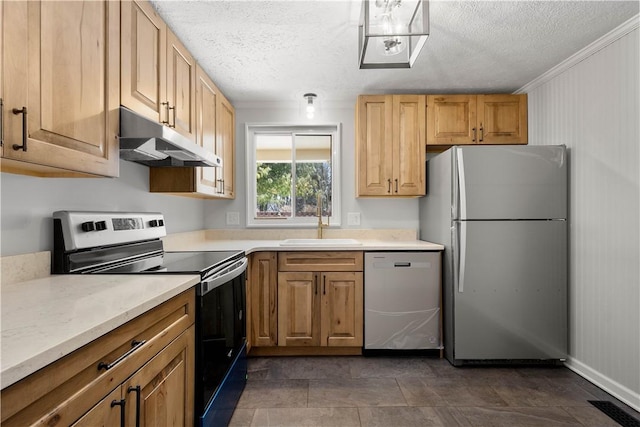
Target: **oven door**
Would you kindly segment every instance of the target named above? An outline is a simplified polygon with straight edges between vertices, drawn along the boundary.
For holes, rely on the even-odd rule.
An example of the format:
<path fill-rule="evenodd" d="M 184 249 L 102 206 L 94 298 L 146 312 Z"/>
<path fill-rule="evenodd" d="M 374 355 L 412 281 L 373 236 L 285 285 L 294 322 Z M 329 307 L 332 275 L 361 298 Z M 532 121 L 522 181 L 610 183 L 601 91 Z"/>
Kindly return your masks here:
<path fill-rule="evenodd" d="M 230 266 L 223 269 L 210 278 L 204 278 L 199 287 L 197 309 L 196 334 L 196 413 L 202 426 L 227 425 L 246 382 L 245 340 L 246 336 L 245 319 L 246 302 L 245 287 L 247 259 L 243 258 L 233 262 Z"/>

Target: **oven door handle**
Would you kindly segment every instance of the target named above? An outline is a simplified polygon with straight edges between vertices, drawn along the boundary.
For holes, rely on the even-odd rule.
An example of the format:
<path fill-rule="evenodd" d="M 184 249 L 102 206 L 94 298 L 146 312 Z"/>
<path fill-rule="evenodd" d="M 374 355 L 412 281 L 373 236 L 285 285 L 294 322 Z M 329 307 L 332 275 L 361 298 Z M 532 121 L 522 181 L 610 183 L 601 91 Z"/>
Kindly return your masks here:
<path fill-rule="evenodd" d="M 200 295 L 204 295 L 217 287 L 234 279 L 247 270 L 248 260 L 246 257 L 230 265 L 231 269 L 227 268 L 220 272 L 207 278 L 201 282 L 200 289 Z"/>

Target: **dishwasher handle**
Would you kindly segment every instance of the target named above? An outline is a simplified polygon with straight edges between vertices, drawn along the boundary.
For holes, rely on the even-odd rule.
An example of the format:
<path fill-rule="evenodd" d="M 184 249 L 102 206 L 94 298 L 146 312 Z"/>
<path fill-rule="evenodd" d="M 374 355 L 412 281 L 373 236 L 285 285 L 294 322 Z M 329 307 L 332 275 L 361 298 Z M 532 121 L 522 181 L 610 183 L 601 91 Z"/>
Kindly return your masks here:
<path fill-rule="evenodd" d="M 395 262 L 394 265 L 394 267 L 411 267 L 411 262 Z"/>

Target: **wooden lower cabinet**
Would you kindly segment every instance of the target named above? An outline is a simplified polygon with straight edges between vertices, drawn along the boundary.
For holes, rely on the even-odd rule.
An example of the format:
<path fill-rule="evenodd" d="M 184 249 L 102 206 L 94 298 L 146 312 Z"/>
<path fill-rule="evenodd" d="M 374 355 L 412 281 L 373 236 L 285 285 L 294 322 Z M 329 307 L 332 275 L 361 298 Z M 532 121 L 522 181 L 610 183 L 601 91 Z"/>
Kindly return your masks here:
<path fill-rule="evenodd" d="M 248 279 L 248 298 L 251 302 L 250 319 L 252 354 L 265 355 L 360 354 L 363 342 L 363 253 L 359 251 L 296 251 L 292 252 L 260 252 L 251 254 Z"/>
<path fill-rule="evenodd" d="M 247 299 L 250 312 L 249 316 L 251 320 L 248 326 L 250 330 L 246 332 L 252 346 L 259 347 L 277 346 L 277 252 L 258 252 L 250 255 L 249 271 L 248 276 L 249 285 L 247 295 Z"/>
<path fill-rule="evenodd" d="M 278 346 L 316 346 L 361 347 L 363 342 L 363 279 L 362 272 L 279 272 L 278 277 Z"/>
<path fill-rule="evenodd" d="M 3 426 L 41 425 L 46 426 L 128 426 L 193 425 L 194 391 L 194 329 L 195 295 L 192 289 L 179 295 L 3 390 L 1 396 Z M 102 363 L 110 365 L 108 369 L 104 369 Z"/>

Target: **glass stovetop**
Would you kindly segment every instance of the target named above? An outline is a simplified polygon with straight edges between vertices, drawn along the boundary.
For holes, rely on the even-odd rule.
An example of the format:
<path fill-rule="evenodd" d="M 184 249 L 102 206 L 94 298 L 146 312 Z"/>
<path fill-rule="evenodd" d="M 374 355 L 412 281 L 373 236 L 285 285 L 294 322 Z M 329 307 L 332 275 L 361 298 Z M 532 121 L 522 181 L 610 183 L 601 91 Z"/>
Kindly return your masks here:
<path fill-rule="evenodd" d="M 224 264 L 229 261 L 244 256 L 244 251 L 214 251 L 212 252 L 165 252 L 163 255 L 162 265 L 157 268 L 158 272 L 175 273 L 187 273 L 200 274 L 209 270 L 214 267 Z"/>

